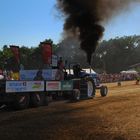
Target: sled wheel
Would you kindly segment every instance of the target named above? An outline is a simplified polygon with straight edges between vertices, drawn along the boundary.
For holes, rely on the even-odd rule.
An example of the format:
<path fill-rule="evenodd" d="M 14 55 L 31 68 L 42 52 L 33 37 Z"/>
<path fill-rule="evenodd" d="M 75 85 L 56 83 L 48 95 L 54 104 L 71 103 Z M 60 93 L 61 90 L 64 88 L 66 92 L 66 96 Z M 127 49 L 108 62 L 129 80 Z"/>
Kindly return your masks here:
<path fill-rule="evenodd" d="M 45 94 L 39 93 L 35 92 L 37 93 L 32 93 L 30 99 L 31 97 L 30 102 L 30 103 L 32 107 L 36 107 L 40 106 L 44 104 L 45 96 Z"/>
<path fill-rule="evenodd" d="M 44 94 L 44 99 L 43 104 L 44 106 L 48 106 L 49 99 L 48 95 Z"/>
<path fill-rule="evenodd" d="M 16 94 L 14 102 L 14 109 L 19 109 L 17 110 L 21 109 L 24 109 L 28 107 L 29 105 L 29 103 L 30 97 L 28 93 L 20 94 L 21 93 L 17 94 Z"/>

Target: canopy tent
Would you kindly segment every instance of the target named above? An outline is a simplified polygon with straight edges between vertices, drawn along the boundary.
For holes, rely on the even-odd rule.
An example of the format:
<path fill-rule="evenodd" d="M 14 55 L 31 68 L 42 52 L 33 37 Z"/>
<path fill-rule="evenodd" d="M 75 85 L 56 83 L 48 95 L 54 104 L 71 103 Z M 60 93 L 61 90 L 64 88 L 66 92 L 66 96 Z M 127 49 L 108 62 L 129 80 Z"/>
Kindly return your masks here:
<path fill-rule="evenodd" d="M 122 71 L 119 73 L 124 74 L 137 74 L 139 73 L 135 70 L 128 70 L 126 71 Z"/>

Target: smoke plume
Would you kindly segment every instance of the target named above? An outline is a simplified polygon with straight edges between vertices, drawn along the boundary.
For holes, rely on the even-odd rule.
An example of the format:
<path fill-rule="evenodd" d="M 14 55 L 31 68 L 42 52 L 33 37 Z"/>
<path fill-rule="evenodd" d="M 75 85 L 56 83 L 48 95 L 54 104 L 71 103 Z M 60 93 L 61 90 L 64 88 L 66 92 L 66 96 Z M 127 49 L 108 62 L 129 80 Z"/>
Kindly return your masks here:
<path fill-rule="evenodd" d="M 87 61 L 90 65 L 91 61 L 91 58 L 92 54 L 95 50 L 99 42 L 99 41 L 102 37 L 104 32 L 104 28 L 101 24 L 106 21 L 118 14 L 118 13 L 124 9 L 124 10 L 132 3 L 130 2 L 138 1 L 140 0 L 57 0 L 58 7 L 64 14 L 65 18 L 64 29 L 67 36 L 71 35 L 76 37 L 80 40 L 80 44 L 81 48 L 82 49 L 86 52 L 87 56 Z"/>

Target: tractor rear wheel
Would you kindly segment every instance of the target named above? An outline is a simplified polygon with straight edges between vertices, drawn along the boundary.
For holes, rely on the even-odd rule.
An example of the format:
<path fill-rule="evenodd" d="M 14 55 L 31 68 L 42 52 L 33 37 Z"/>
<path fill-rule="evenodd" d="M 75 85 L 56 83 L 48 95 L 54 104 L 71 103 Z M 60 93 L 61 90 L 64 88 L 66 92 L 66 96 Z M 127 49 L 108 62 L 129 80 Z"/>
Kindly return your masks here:
<path fill-rule="evenodd" d="M 88 98 L 93 98 L 95 95 L 96 90 L 94 89 L 96 89 L 95 86 L 94 80 L 92 78 L 88 77 L 87 79 L 86 77 L 87 83 L 87 94 Z"/>

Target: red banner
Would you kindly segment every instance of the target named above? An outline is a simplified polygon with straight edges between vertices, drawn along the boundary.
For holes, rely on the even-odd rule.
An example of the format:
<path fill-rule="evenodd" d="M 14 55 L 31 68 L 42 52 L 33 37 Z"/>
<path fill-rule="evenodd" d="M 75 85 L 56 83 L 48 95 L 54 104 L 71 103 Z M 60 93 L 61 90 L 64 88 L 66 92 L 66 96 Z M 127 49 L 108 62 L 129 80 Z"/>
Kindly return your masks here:
<path fill-rule="evenodd" d="M 17 63 L 21 62 L 20 61 L 20 57 L 19 46 L 17 46 L 11 45 L 10 48 L 13 54 L 16 59 Z"/>
<path fill-rule="evenodd" d="M 51 64 L 52 60 L 52 47 L 50 43 L 43 43 L 41 44 L 42 50 L 42 54 L 43 60 L 45 64 Z"/>

